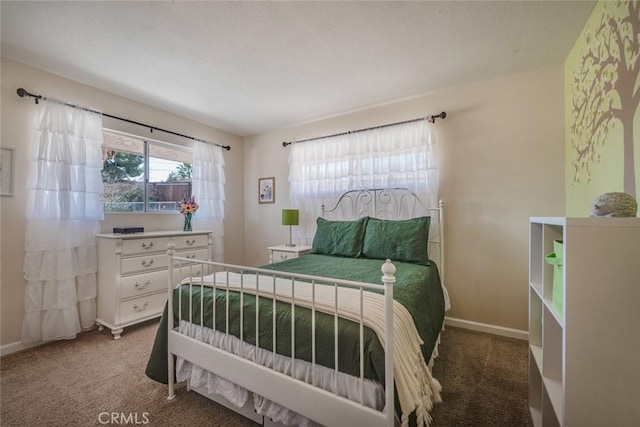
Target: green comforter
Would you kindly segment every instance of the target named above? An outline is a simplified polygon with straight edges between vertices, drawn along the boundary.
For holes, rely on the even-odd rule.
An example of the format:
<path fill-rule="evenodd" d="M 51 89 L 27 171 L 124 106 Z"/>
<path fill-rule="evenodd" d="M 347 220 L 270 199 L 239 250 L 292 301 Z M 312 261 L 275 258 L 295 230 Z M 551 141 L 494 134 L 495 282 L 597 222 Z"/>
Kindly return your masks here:
<path fill-rule="evenodd" d="M 428 266 L 405 263 L 394 263 L 397 267 L 393 298 L 405 306 L 413 317 L 417 329 L 424 343 L 422 348 L 425 361 L 429 361 L 444 319 L 444 300 L 438 272 L 434 263 Z M 318 255 L 308 255 L 303 257 L 261 267 L 267 269 L 373 283 L 381 283 L 383 261 L 359 258 L 346 258 Z M 338 332 L 338 367 L 340 371 L 359 377 L 359 324 L 340 318 Z M 332 315 L 316 312 L 316 363 L 334 368 L 334 319 Z M 167 326 L 166 322 L 167 310 L 166 306 L 146 369 L 146 374 L 156 381 L 167 383 L 167 359 L 166 354 Z M 374 332 L 365 327 L 364 376 L 384 384 L 384 352 Z M 295 325 L 296 339 L 295 358 L 311 362 L 311 309 L 295 307 Z M 276 302 L 276 352 L 291 357 L 291 307 L 288 303 Z M 273 347 L 272 332 L 273 304 L 271 299 L 261 296 L 258 301 L 259 324 L 258 337 L 260 347 L 271 351 Z M 193 323 L 200 324 L 200 300 L 204 295 L 204 325 L 212 328 L 213 312 L 212 308 L 213 288 L 193 285 L 192 292 Z M 256 341 L 255 321 L 256 301 L 255 296 L 244 294 L 243 337 L 246 342 L 255 345 Z M 229 333 L 240 337 L 240 294 L 235 292 L 229 292 Z M 225 331 L 226 293 L 218 288 L 215 292 L 216 308 L 216 329 Z M 174 291 L 174 325 L 177 320 L 178 292 L 182 292 L 182 319 L 189 319 L 189 285 L 184 285 Z"/>

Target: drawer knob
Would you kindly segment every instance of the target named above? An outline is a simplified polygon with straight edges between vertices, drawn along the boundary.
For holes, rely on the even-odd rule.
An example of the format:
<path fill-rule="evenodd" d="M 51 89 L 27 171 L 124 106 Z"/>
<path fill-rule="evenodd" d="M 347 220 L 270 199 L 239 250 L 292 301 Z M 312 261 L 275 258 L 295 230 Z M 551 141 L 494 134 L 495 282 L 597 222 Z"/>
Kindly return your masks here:
<path fill-rule="evenodd" d="M 150 284 L 151 283 L 150 280 L 147 280 L 147 281 L 142 284 L 141 284 L 138 282 L 136 282 L 134 286 L 138 289 L 141 290 L 147 288 Z"/>
<path fill-rule="evenodd" d="M 285 260 L 287 259 L 287 255 L 283 254 L 281 254 L 280 257 L 281 260 Z"/>
<path fill-rule="evenodd" d="M 145 249 L 149 249 L 153 247 L 154 246 L 153 242 L 148 243 L 148 244 L 144 242 L 142 242 L 141 245 L 142 248 Z"/>
<path fill-rule="evenodd" d="M 139 312 L 144 311 L 147 307 L 149 303 L 150 302 L 146 301 L 142 305 L 134 304 L 133 309 Z"/>
<path fill-rule="evenodd" d="M 186 244 L 191 246 L 191 245 L 195 244 L 196 240 L 194 239 L 191 240 L 187 239 L 186 242 Z"/>
<path fill-rule="evenodd" d="M 154 262 L 154 260 L 152 259 L 148 261 L 146 260 L 142 260 L 141 262 L 142 266 L 146 267 L 151 266 Z"/>

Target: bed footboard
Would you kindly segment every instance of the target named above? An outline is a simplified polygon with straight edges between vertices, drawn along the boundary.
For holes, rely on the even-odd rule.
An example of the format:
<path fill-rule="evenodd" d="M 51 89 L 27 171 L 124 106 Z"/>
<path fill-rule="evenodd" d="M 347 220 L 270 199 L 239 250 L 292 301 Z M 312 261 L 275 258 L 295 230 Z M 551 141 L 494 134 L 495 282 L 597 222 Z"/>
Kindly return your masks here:
<path fill-rule="evenodd" d="M 174 398 L 175 367 L 174 356 L 188 361 L 229 381 L 323 425 L 354 425 L 393 426 L 395 417 L 394 404 L 394 311 L 393 290 L 395 267 L 388 259 L 382 266 L 382 285 L 298 274 L 176 257 L 174 244 L 170 241 L 167 253 L 169 257 L 168 328 L 168 399 Z M 359 326 L 359 362 L 360 399 L 354 401 L 341 396 L 338 391 L 339 355 L 339 326 L 344 318 Z M 376 410 L 364 404 L 365 360 L 365 328 L 374 329 L 384 350 L 384 410 Z M 335 383 L 329 386 L 316 384 L 315 371 L 328 366 L 319 366 L 315 356 L 321 342 L 316 335 L 316 317 L 333 316 L 333 336 Z M 293 368 L 297 362 L 296 341 L 301 339 L 295 310 L 310 312 L 310 359 L 303 362 L 311 364 L 311 376 L 306 382 L 295 378 Z M 264 365 L 255 360 L 256 351 L 244 350 L 245 342 L 256 349 L 265 348 L 276 356 L 283 342 L 292 367 L 291 372 L 281 372 L 272 365 Z M 211 328 L 222 341 L 238 338 L 240 350 L 231 352 L 205 341 L 202 333 L 186 333 L 180 325 L 184 322 L 203 329 Z M 202 266 L 201 271 L 216 272 L 209 275 L 187 279 L 176 285 L 175 278 L 189 276 L 188 270 Z M 280 325 L 277 308 L 286 305 L 290 311 L 290 324 Z M 265 343 L 265 328 L 270 329 L 271 344 Z M 235 298 L 239 303 L 236 308 L 229 302 Z M 270 317 L 267 327 L 259 322 Z M 289 336 L 278 336 L 288 330 Z M 378 310 L 373 309 L 372 304 L 378 304 Z"/>

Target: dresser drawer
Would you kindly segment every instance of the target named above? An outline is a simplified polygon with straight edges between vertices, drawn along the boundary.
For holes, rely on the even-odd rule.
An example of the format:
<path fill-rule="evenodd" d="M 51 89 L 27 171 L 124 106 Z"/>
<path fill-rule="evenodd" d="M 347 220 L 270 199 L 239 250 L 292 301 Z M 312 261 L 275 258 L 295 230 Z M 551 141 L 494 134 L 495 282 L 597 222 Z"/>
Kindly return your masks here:
<path fill-rule="evenodd" d="M 199 249 L 201 250 L 186 251 L 176 252 L 175 256 L 183 258 L 187 258 L 192 259 L 197 261 L 200 260 L 208 261 L 208 249 Z M 186 265 L 186 261 L 178 260 L 174 260 L 174 267 L 177 267 L 181 262 L 183 266 Z"/>
<path fill-rule="evenodd" d="M 161 269 L 166 269 L 168 266 L 168 255 L 164 253 L 156 254 L 146 256 L 139 256 L 121 259 L 121 275 L 127 275 L 147 271 L 151 271 Z"/>
<path fill-rule="evenodd" d="M 162 270 L 149 273 L 128 276 L 121 279 L 120 284 L 120 299 L 125 299 L 133 297 L 137 297 L 162 290 L 168 288 L 168 274 L 166 270 Z"/>
<path fill-rule="evenodd" d="M 272 261 L 273 263 L 283 261 L 289 259 L 298 258 L 298 254 L 294 252 L 275 251 L 275 249 L 272 253 Z"/>
<path fill-rule="evenodd" d="M 191 248 L 206 247 L 208 244 L 208 235 L 182 235 L 180 236 L 176 236 L 171 239 L 175 245 L 175 249 L 179 251 L 182 250 Z"/>
<path fill-rule="evenodd" d="M 210 266 L 199 263 L 192 263 L 189 265 L 185 265 L 183 264 L 182 268 L 174 268 L 174 277 L 177 279 L 173 282 L 176 284 L 180 281 L 186 278 L 191 277 L 197 278 L 211 274 L 208 272 L 213 270 Z"/>
<path fill-rule="evenodd" d="M 212 267 L 208 266 L 196 261 L 208 261 L 208 249 L 202 249 L 198 250 L 181 252 L 176 253 L 176 256 L 192 259 L 195 261 L 193 262 L 189 262 L 180 260 L 174 260 L 174 284 L 176 284 L 183 279 L 189 277 L 200 277 L 208 274 Z"/>
<path fill-rule="evenodd" d="M 167 291 L 157 293 L 121 302 L 120 305 L 120 323 L 124 324 L 134 322 L 138 319 L 152 317 L 155 315 L 161 314 L 167 299 Z"/>
<path fill-rule="evenodd" d="M 133 255 L 131 254 L 156 253 L 160 252 L 166 254 L 167 248 L 167 244 L 171 241 L 171 237 L 155 237 L 153 238 L 128 239 L 122 240 L 122 256 Z"/>

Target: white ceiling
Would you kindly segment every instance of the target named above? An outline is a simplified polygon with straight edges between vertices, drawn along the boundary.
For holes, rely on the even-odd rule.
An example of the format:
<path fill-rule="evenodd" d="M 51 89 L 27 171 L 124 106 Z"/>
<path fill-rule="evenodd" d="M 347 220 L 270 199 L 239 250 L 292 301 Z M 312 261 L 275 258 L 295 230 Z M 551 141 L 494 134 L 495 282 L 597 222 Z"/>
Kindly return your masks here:
<path fill-rule="evenodd" d="M 237 134 L 245 136 L 414 96 L 467 82 L 533 69 L 564 61 L 592 10 L 594 1 L 520 1 L 260 2 L 1 2 L 1 56 Z"/>

